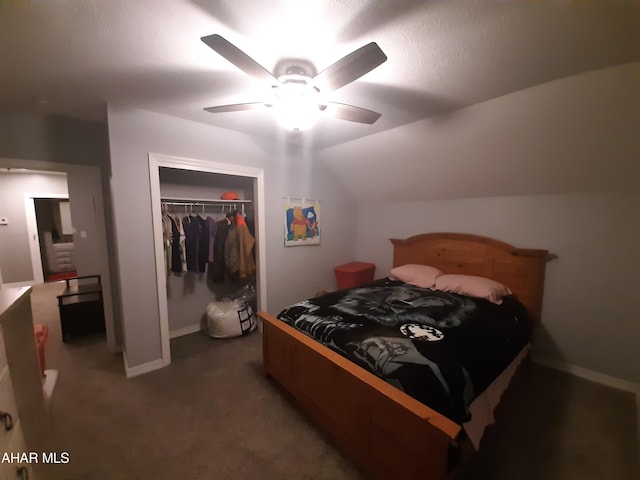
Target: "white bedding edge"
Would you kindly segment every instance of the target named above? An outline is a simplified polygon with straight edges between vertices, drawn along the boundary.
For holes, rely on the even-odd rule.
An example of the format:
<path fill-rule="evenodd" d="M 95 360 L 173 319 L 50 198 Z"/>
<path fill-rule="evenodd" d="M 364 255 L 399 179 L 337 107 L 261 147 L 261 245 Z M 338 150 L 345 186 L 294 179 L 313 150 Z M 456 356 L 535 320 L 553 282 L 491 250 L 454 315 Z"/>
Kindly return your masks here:
<path fill-rule="evenodd" d="M 474 448 L 479 451 L 480 443 L 484 432 L 487 427 L 495 422 L 494 411 L 498 404 L 502 395 L 507 388 L 517 369 L 528 354 L 531 349 L 531 344 L 527 344 L 501 374 L 490 384 L 488 388 L 473 401 L 470 406 L 471 420 L 462 425 Z"/>

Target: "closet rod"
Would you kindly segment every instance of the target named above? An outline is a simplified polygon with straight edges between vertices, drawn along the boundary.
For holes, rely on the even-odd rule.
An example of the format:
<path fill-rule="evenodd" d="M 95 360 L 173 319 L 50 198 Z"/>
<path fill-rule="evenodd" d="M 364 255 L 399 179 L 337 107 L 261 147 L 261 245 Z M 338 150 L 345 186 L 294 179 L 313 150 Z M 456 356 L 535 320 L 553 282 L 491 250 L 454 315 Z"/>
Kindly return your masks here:
<path fill-rule="evenodd" d="M 226 205 L 233 204 L 252 203 L 252 200 L 225 200 L 219 199 L 215 200 L 207 199 L 189 199 L 163 198 L 160 202 L 166 205 Z"/>

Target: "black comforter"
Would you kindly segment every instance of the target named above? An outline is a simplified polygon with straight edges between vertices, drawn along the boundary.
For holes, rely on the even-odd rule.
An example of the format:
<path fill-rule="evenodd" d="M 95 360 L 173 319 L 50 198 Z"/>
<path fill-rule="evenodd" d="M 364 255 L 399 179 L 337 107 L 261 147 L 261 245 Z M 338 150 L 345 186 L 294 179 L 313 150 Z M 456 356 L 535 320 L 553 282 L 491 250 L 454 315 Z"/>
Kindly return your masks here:
<path fill-rule="evenodd" d="M 511 361 L 530 339 L 525 307 L 513 297 L 506 297 L 500 306 L 482 299 L 416 287 L 398 281 L 383 279 L 361 287 L 338 291 L 304 301 L 285 308 L 277 317 L 356 363 L 457 423 L 462 423 L 470 419 L 468 407 L 472 400 L 483 391 Z"/>

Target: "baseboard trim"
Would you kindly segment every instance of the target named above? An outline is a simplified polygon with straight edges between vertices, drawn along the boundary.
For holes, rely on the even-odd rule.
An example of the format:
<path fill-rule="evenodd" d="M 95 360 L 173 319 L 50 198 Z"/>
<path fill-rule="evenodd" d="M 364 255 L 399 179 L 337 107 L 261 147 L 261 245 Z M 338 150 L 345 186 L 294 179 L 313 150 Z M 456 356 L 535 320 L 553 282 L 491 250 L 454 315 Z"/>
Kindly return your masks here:
<path fill-rule="evenodd" d="M 640 384 L 602 373 L 574 365 L 561 361 L 547 357 L 543 355 L 537 355 L 534 353 L 531 358 L 535 363 L 552 368 L 601 384 L 633 393 L 640 399 Z"/>
<path fill-rule="evenodd" d="M 171 339 L 198 332 L 202 330 L 201 329 L 200 324 L 195 324 L 193 325 L 192 325 L 175 330 L 170 331 L 169 335 L 170 339 Z"/>
<path fill-rule="evenodd" d="M 162 359 L 159 359 L 132 367 L 129 367 L 126 356 L 126 352 L 123 352 L 123 356 L 125 367 L 125 373 L 127 378 L 131 378 L 163 368 L 165 365 Z"/>

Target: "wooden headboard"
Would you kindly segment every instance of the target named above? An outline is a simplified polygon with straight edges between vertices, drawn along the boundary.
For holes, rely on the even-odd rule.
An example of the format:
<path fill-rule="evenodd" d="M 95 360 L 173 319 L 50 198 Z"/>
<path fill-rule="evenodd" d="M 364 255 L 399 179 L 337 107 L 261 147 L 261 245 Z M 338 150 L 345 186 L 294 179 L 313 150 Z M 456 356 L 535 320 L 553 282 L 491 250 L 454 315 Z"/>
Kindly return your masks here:
<path fill-rule="evenodd" d="M 528 309 L 532 323 L 537 323 L 540 317 L 544 284 L 545 266 L 548 254 L 547 250 L 516 248 L 506 243 L 486 237 L 471 234 L 455 233 L 426 233 L 403 239 L 390 239 L 393 244 L 393 267 L 408 264 L 432 265 L 446 273 L 453 273 L 483 276 L 505 284 Z"/>

